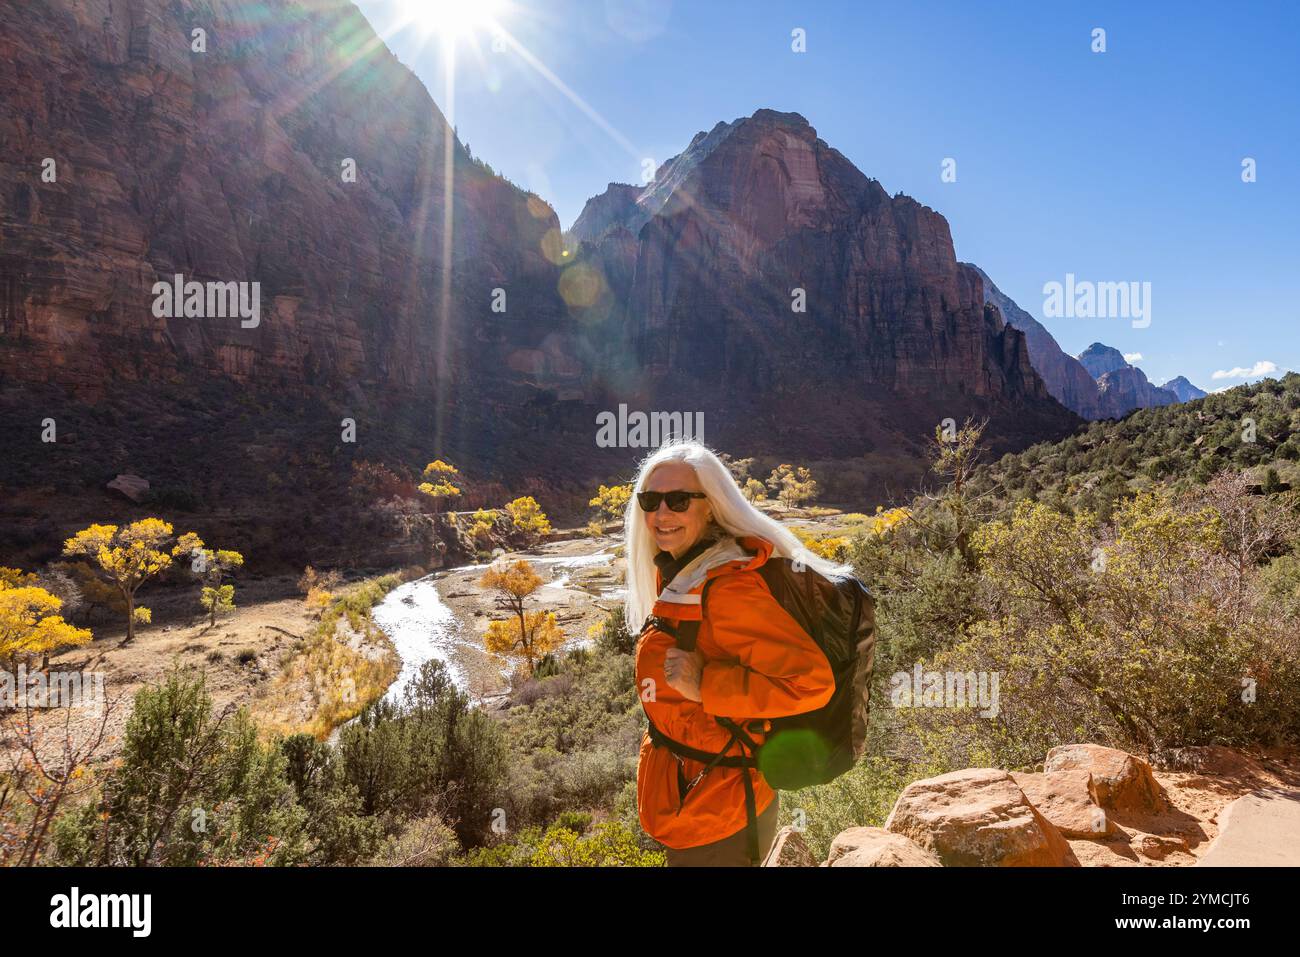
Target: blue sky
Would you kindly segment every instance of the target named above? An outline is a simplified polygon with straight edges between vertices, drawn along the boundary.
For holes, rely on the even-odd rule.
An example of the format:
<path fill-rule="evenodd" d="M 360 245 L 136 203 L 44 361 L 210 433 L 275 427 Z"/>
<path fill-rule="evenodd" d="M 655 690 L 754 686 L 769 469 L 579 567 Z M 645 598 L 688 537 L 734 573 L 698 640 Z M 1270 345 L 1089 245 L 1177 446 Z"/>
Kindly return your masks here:
<path fill-rule="evenodd" d="M 469 12 L 484 0 L 357 0 L 398 57 L 418 74 L 476 156 L 554 205 L 564 227 L 611 181 L 640 182 L 644 160 L 662 161 L 680 151 L 695 133 L 766 107 L 804 114 L 824 139 L 892 193 L 902 191 L 944 214 L 951 226 L 958 258 L 982 266 L 1004 292 L 1041 320 L 1070 354 L 1100 340 L 1123 351 L 1158 384 L 1181 373 L 1208 391 L 1259 377 L 1213 373 L 1300 366 L 1300 3 L 782 2 L 775 0 L 496 0 L 495 18 L 519 45 L 494 52 L 488 27 L 471 24 L 451 43 L 427 22 L 394 29 L 394 15 L 440 6 Z M 1129 318 L 1045 318 L 1043 285 L 1067 275 L 1095 282 L 1151 282 L 1150 325 L 1136 329 Z M 455 93 L 449 98 L 445 76 L 449 49 L 455 52 Z M 1256 161 L 1257 182 L 1242 183 L 1242 160 Z M 793 29 L 806 30 L 806 53 L 791 51 Z M 956 160 L 956 182 L 941 182 L 941 163 Z M 1106 53 L 1091 52 L 1096 27 L 1106 30 Z"/>

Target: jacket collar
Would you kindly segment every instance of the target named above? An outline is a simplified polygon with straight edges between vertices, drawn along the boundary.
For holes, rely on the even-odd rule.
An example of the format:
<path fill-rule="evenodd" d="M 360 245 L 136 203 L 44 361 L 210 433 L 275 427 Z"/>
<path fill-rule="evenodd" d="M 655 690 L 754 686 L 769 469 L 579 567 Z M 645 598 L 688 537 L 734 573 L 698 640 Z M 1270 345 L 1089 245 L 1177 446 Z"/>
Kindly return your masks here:
<path fill-rule="evenodd" d="M 664 550 L 659 551 L 654 557 L 654 561 L 659 571 L 660 581 L 666 583 L 672 581 L 679 572 L 705 551 L 717 544 L 722 535 L 716 533 L 705 536 L 688 550 L 679 558 L 674 558 L 671 552 Z"/>
<path fill-rule="evenodd" d="M 748 570 L 759 567 L 767 561 L 772 552 L 772 544 L 763 539 L 749 536 L 739 538 L 726 536 L 708 545 L 692 558 L 690 552 L 684 554 L 672 578 L 662 585 L 659 597 L 655 604 L 653 614 L 680 620 L 700 620 L 702 616 L 702 591 L 707 580 L 733 570 Z M 660 582 L 663 583 L 664 565 L 660 565 Z"/>

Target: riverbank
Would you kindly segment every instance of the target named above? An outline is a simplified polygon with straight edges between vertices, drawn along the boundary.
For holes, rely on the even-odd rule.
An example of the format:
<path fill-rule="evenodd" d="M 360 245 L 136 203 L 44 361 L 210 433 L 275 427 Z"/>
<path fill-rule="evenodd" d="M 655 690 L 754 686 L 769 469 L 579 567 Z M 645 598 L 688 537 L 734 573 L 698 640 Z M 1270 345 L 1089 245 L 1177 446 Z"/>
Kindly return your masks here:
<path fill-rule="evenodd" d="M 477 585 L 488 562 L 478 562 L 440 571 L 406 583 L 390 580 L 383 595 L 361 615 L 335 614 L 333 636 L 322 642 L 320 617 L 303 602 L 294 576 L 275 576 L 239 583 L 236 610 L 214 624 L 186 610 L 193 597 L 179 591 L 149 595 L 158 624 L 139 627 L 132 645 L 121 647 L 125 628 L 115 623 L 94 626 L 94 643 L 50 656 L 52 671 L 102 672 L 107 701 L 116 701 L 98 761 L 117 755 L 135 694 L 146 685 L 158 684 L 175 664 L 202 671 L 215 708 L 248 706 L 265 731 L 285 734 L 303 730 L 323 738 L 385 693 L 394 697 L 423 662 L 435 656 L 446 663 L 457 683 L 479 706 L 491 708 L 505 701 L 510 679 L 497 658 L 484 650 L 483 637 L 491 620 L 502 615 L 492 595 Z M 591 537 L 570 529 L 533 548 L 502 554 L 500 559 L 529 561 L 546 583 L 529 599 L 529 607 L 555 612 L 569 648 L 581 646 L 624 597 L 621 533 Z M 813 534 L 829 534 L 841 527 L 839 515 L 811 515 L 803 510 L 793 510 L 778 517 Z M 36 711 L 33 722 L 55 747 L 63 734 L 63 714 Z M 72 712 L 70 730 L 76 736 L 90 735 L 99 726 L 95 712 Z M 388 576 L 375 576 L 340 587 L 340 599 Z"/>
<path fill-rule="evenodd" d="M 137 627 L 134 642 L 123 648 L 123 626 L 96 625 L 92 644 L 50 655 L 50 672 L 102 674 L 105 707 L 109 709 L 104 740 L 94 763 L 109 761 L 119 753 L 136 693 L 146 686 L 163 683 L 167 672 L 177 666 L 201 671 L 215 710 L 247 706 L 265 731 L 318 733 L 322 723 L 339 724 L 381 694 L 398 672 L 396 653 L 386 634 L 370 624 L 368 613 L 359 617 L 341 606 L 333 615 L 335 631 L 327 646 L 320 640 L 323 616 L 306 605 L 292 576 L 275 576 L 240 584 L 237 609 L 211 625 L 206 617 L 186 621 L 173 612 L 168 623 Z M 65 729 L 76 740 L 97 734 L 102 714 L 95 708 L 32 711 L 33 727 L 46 755 L 60 751 Z M 340 601 L 383 580 L 383 575 L 342 586 L 337 596 Z M 160 596 L 170 605 L 180 596 Z M 320 648 L 330 647 L 330 654 L 322 659 Z M 0 747 L 14 747 L 14 742 L 0 741 Z"/>
<path fill-rule="evenodd" d="M 386 630 L 403 658 L 403 671 L 388 694 L 395 696 L 423 662 L 433 658 L 443 661 L 456 682 L 478 705 L 490 707 L 508 692 L 508 677 L 497 658 L 484 650 L 484 636 L 491 620 L 504 614 L 496 606 L 494 597 L 477 584 L 490 563 L 482 562 L 444 570 L 394 590 L 375 610 L 376 623 Z M 555 612 L 569 649 L 587 642 L 591 628 L 601 622 L 622 598 L 622 559 L 615 554 L 621 540 L 608 535 L 547 542 L 533 549 L 502 554 L 500 561 L 527 560 L 546 583 L 527 600 L 530 608 Z"/>

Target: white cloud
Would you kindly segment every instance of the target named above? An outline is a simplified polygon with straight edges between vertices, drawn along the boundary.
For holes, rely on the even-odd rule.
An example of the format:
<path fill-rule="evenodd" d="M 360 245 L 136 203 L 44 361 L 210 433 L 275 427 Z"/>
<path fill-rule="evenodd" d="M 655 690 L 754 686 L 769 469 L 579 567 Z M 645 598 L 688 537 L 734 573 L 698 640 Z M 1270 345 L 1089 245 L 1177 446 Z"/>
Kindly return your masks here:
<path fill-rule="evenodd" d="M 1212 379 L 1243 379 L 1270 375 L 1278 371 L 1276 364 L 1267 360 L 1259 360 L 1252 368 L 1238 367 L 1228 370 L 1217 370 L 1212 375 Z"/>
<path fill-rule="evenodd" d="M 1123 356 L 1126 362 L 1132 363 L 1143 360 L 1143 354 L 1139 352 L 1132 353 L 1124 353 Z"/>

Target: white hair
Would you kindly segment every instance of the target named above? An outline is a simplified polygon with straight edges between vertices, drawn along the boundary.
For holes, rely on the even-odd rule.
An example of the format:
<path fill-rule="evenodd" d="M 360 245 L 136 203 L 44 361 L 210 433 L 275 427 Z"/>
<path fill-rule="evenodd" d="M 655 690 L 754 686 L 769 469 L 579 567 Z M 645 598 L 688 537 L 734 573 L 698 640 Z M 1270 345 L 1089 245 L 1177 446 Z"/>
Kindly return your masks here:
<path fill-rule="evenodd" d="M 712 509 L 713 522 L 732 536 L 752 536 L 768 541 L 773 547 L 772 556 L 798 560 L 830 578 L 852 574 L 851 566 L 835 564 L 810 552 L 792 532 L 759 510 L 745 498 L 728 468 L 712 450 L 695 441 L 671 441 L 647 456 L 640 464 L 624 517 L 627 596 L 625 607 L 627 627 L 636 633 L 650 614 L 657 597 L 655 556 L 658 550 L 635 495 L 643 490 L 651 473 L 662 464 L 680 461 L 693 469 Z"/>

